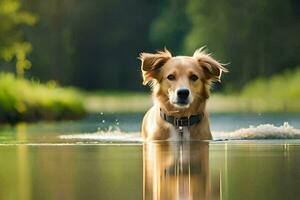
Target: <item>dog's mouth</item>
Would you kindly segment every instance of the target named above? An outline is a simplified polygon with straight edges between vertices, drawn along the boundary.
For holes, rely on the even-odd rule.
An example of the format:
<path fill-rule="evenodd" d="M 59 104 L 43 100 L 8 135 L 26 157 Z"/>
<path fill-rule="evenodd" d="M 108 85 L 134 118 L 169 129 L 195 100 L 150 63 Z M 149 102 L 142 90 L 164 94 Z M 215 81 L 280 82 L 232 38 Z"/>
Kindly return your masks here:
<path fill-rule="evenodd" d="M 174 102 L 171 103 L 176 107 L 181 108 L 186 108 L 190 106 L 190 102 L 186 99 L 187 100 L 183 100 L 179 99 L 180 100 L 177 100 Z"/>

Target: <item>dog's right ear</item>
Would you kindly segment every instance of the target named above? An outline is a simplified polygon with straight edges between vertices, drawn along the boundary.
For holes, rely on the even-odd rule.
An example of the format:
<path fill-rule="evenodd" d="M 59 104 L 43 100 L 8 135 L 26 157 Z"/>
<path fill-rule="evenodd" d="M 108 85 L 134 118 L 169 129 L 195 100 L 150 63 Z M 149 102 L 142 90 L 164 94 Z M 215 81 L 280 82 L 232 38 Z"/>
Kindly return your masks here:
<path fill-rule="evenodd" d="M 144 52 L 140 54 L 139 58 L 141 61 L 141 67 L 143 78 L 143 84 L 145 85 L 152 81 L 154 80 L 152 79 L 157 79 L 161 68 L 172 56 L 170 52 L 165 48 L 164 51 L 156 51 L 158 52 L 154 54 L 150 53 L 144 53 Z"/>

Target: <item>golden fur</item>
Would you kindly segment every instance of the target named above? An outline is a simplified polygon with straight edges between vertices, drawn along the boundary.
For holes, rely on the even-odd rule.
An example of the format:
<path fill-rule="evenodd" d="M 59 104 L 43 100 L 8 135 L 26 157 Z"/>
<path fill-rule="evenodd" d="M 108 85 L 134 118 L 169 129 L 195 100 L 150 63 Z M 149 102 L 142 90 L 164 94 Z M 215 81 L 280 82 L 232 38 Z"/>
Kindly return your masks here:
<path fill-rule="evenodd" d="M 153 54 L 149 53 L 141 53 L 140 55 L 142 75 L 143 75 L 143 85 L 149 84 L 152 89 L 152 95 L 154 102 L 153 107 L 148 110 L 143 120 L 142 131 L 143 137 L 148 140 L 163 140 L 171 138 L 173 133 L 176 132 L 176 127 L 160 118 L 160 108 L 166 113 L 178 117 L 187 117 L 192 115 L 196 115 L 200 113 L 204 115 L 201 122 L 185 129 L 184 134 L 189 136 L 187 138 L 205 140 L 212 139 L 208 119 L 208 115 L 206 109 L 206 101 L 209 97 L 211 84 L 214 81 L 220 81 L 222 71 L 227 72 L 227 69 L 208 54 L 201 48 L 196 50 L 193 56 L 179 56 L 173 57 L 171 53 L 166 49 Z M 183 106 L 178 106 L 175 101 L 176 97 L 176 91 L 181 87 L 187 88 L 190 92 L 188 105 Z M 169 75 L 175 76 L 175 80 L 168 80 Z M 193 81 L 192 76 L 197 77 L 197 79 Z"/>

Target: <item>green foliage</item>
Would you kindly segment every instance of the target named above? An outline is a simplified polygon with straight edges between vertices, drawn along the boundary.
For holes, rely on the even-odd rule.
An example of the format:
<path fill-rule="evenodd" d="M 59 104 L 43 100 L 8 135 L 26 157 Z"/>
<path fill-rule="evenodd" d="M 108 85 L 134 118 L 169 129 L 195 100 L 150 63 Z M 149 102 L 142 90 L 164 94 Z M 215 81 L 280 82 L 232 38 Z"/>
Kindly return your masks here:
<path fill-rule="evenodd" d="M 27 54 L 31 52 L 32 48 L 31 44 L 23 40 L 22 32 L 20 28 L 24 25 L 31 26 L 35 24 L 37 17 L 34 15 L 21 9 L 21 0 L 2 0 L 0 3 L 0 59 L 2 59 L 6 62 L 11 62 L 14 58 L 16 61 L 16 73 L 19 77 L 23 77 L 24 73 L 24 70 L 31 68 L 31 62 L 27 58 Z"/>
<path fill-rule="evenodd" d="M 49 82 L 48 84 L 41 84 L 35 81 L 30 81 L 23 79 L 16 79 L 14 75 L 6 73 L 0 73 L 0 122 L 34 121 L 43 119 L 46 120 L 73 119 L 82 116 L 85 112 L 83 105 L 83 99 L 81 93 L 71 88 L 68 89 L 59 87 L 53 82 Z"/>
<path fill-rule="evenodd" d="M 75 85 L 83 88 L 94 89 L 116 89 L 120 88 L 125 89 L 143 88 L 140 84 L 139 61 L 137 57 L 141 51 L 150 51 L 154 49 L 148 39 L 149 29 L 151 23 L 153 19 L 157 14 L 157 8 L 161 1 L 159 0 L 112 0 L 106 1 L 84 0 L 26 0 L 28 8 L 39 15 L 39 23 L 33 28 L 25 29 L 25 35 L 32 44 L 35 49 L 30 56 L 33 66 L 37 66 L 30 70 L 30 74 L 37 77 L 41 80 L 47 80 L 55 78 L 60 84 L 69 85 Z"/>
<path fill-rule="evenodd" d="M 154 43 L 157 48 L 162 49 L 164 45 L 171 50 L 174 55 L 181 53 L 182 48 L 183 40 L 189 29 L 190 24 L 185 11 L 186 5 L 186 0 L 166 0 L 166 5 L 162 6 L 162 11 L 158 17 L 153 21 L 150 30 L 150 40 Z"/>
<path fill-rule="evenodd" d="M 299 4 L 291 0 L 286 1 L 276 0 L 257 0 L 253 1 L 227 0 L 190 0 L 187 7 L 188 17 L 192 24 L 190 32 L 187 35 L 184 43 L 186 52 L 191 53 L 197 48 L 207 44 L 208 49 L 220 60 L 225 63 L 230 62 L 229 68 L 230 73 L 225 76 L 225 83 L 231 82 L 231 87 L 236 89 L 240 88 L 250 80 L 260 76 L 268 76 L 282 71 L 286 68 L 292 68 L 299 64 L 300 60 L 299 35 L 300 35 Z"/>

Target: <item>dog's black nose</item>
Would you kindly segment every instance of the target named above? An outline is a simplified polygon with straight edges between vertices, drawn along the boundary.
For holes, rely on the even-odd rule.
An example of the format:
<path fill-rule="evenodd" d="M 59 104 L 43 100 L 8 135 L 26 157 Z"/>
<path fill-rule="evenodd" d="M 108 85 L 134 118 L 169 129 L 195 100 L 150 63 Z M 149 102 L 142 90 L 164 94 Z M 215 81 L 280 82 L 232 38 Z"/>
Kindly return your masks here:
<path fill-rule="evenodd" d="M 182 88 L 183 89 L 178 89 L 177 92 L 177 96 L 181 99 L 187 99 L 190 93 L 188 89 Z"/>

